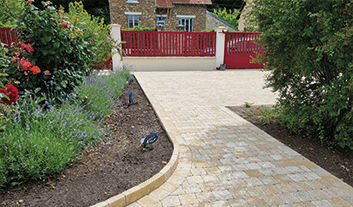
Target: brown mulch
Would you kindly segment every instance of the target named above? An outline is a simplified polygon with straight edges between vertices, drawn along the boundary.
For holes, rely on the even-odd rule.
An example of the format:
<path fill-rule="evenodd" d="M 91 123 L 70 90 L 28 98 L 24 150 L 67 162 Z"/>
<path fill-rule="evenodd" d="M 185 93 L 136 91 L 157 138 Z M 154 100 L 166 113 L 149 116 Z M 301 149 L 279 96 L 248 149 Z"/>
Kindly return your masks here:
<path fill-rule="evenodd" d="M 260 110 L 266 109 L 270 109 L 273 107 L 270 105 L 263 105 L 259 106 L 253 105 L 251 107 L 239 106 L 233 106 L 227 107 L 232 111 L 240 116 L 246 120 L 250 122 L 276 139 L 294 150 L 304 156 L 308 159 L 340 179 L 344 182 L 353 187 L 353 152 L 346 152 L 340 149 L 336 149 L 331 146 L 322 146 L 319 141 L 312 138 L 307 138 L 297 134 L 290 130 L 282 128 L 276 119 L 272 118 L 268 124 L 264 125 L 261 121 L 260 114 L 261 116 Z"/>
<path fill-rule="evenodd" d="M 77 162 L 73 163 L 71 167 L 62 171 L 60 174 L 45 183 L 40 182 L 36 183 L 28 183 L 17 188 L 7 191 L 5 195 L 0 196 L 0 206 L 34 206 L 39 207 L 60 206 L 64 207 L 75 206 L 90 206 L 106 200 L 147 180 L 159 172 L 169 161 L 172 155 L 173 147 L 166 133 L 162 127 L 150 103 L 145 96 L 135 78 L 133 82 L 125 87 L 123 94 L 120 97 L 118 102 L 114 104 L 111 114 L 107 118 L 104 124 L 111 138 L 98 145 L 93 149 L 87 150 L 81 153 Z M 152 132 L 157 132 L 159 137 L 157 141 L 149 146 L 145 150 L 141 145 L 141 140 Z M 129 92 L 133 90 L 133 99 L 136 104 L 128 106 Z"/>

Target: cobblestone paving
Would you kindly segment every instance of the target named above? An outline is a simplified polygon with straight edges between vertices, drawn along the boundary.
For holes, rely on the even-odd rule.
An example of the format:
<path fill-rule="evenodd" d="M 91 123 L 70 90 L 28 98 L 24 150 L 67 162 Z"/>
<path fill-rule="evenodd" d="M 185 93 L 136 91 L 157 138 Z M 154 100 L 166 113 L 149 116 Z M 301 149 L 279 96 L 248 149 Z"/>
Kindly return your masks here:
<path fill-rule="evenodd" d="M 173 175 L 161 186 L 148 195 L 129 205 L 129 207 L 168 206 L 272 206 L 284 207 L 295 206 L 339 207 L 353 206 L 353 188 L 344 183 L 340 180 L 240 117 L 229 110 L 224 106 L 242 105 L 247 101 L 258 105 L 275 103 L 277 97 L 268 89 L 263 89 L 264 82 L 263 78 L 266 73 L 258 70 L 234 70 L 228 71 L 194 72 L 138 72 L 134 73 L 165 127 L 169 135 L 176 139 L 180 150 L 179 163 Z"/>

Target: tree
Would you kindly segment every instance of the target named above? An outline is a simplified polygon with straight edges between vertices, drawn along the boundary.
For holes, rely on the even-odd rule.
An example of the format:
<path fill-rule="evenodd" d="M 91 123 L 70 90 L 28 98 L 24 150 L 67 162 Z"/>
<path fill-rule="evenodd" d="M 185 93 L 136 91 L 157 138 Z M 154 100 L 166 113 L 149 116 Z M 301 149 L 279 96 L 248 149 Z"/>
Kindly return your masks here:
<path fill-rule="evenodd" d="M 216 16 L 227 22 L 233 26 L 237 28 L 238 28 L 238 22 L 237 17 L 240 12 L 238 10 L 234 9 L 233 12 L 229 8 L 229 12 L 228 13 L 226 8 L 222 9 L 224 10 L 218 9 L 217 11 L 216 8 L 213 12 Z"/>
<path fill-rule="evenodd" d="M 311 137 L 318 137 L 323 144 L 335 144 L 343 148 L 353 149 L 353 36 L 353 3 L 349 0 L 291 0 L 253 0 L 250 11 L 246 17 L 252 25 L 257 25 L 260 32 L 260 43 L 264 46 L 263 57 L 258 61 L 267 63 L 265 69 L 272 72 L 267 78 L 267 87 L 272 87 L 279 95 L 277 109 L 280 114 L 279 119 L 284 126 Z"/>
<path fill-rule="evenodd" d="M 109 1 L 110 0 L 83 0 L 84 9 L 90 14 L 96 17 L 103 18 L 105 23 L 109 23 L 110 21 Z M 69 5 L 69 3 L 73 3 L 79 0 L 51 0 L 51 1 L 56 8 L 59 8 L 60 5 L 64 7 L 66 9 L 68 9 Z M 43 6 L 39 0 L 35 2 L 34 3 L 35 6 L 43 10 Z"/>
<path fill-rule="evenodd" d="M 207 5 L 207 10 L 211 12 L 215 9 L 217 10 L 220 9 L 226 8 L 228 10 L 232 10 L 237 9 L 238 11 L 241 7 L 244 1 L 245 0 L 212 0 L 212 5 Z"/>

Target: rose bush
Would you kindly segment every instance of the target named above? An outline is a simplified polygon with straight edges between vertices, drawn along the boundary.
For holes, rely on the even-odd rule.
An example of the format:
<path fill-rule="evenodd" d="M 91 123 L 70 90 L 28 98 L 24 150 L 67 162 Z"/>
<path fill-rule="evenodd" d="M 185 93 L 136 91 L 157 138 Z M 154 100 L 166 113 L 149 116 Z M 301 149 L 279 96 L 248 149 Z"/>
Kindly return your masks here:
<path fill-rule="evenodd" d="M 6 86 L 6 90 L 5 88 L 1 88 L 0 91 L 0 93 L 2 93 L 8 97 L 2 97 L 1 100 L 3 104 L 10 105 L 15 104 L 18 98 L 18 89 L 11 84 L 7 84 Z"/>
<path fill-rule="evenodd" d="M 19 90 L 20 94 L 27 90 L 33 91 L 37 88 L 41 88 L 41 92 L 53 101 L 60 102 L 59 96 L 66 96 L 74 92 L 75 88 L 82 82 L 84 75 L 90 74 L 90 59 L 96 49 L 95 45 L 85 40 L 82 30 L 76 27 L 69 22 L 62 11 L 58 11 L 52 6 L 50 2 L 42 2 L 45 8 L 44 10 L 40 10 L 34 6 L 31 0 L 24 6 L 22 14 L 17 24 L 17 28 L 21 28 L 18 33 L 19 37 L 22 42 L 21 47 L 9 54 L 11 58 L 11 63 L 6 71 L 9 75 L 9 79 L 16 81 L 15 85 Z"/>

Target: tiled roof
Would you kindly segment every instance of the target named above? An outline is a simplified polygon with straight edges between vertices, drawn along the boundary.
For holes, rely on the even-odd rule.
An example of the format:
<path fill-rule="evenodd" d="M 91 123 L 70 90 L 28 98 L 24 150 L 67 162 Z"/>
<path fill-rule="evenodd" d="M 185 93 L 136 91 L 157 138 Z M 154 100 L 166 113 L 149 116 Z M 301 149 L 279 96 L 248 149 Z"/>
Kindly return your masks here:
<path fill-rule="evenodd" d="M 190 4 L 212 4 L 211 0 L 172 0 L 174 4 L 175 3 L 179 3 Z"/>
<path fill-rule="evenodd" d="M 156 7 L 163 8 L 173 8 L 173 4 L 171 0 L 155 0 Z"/>

